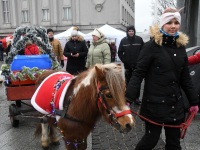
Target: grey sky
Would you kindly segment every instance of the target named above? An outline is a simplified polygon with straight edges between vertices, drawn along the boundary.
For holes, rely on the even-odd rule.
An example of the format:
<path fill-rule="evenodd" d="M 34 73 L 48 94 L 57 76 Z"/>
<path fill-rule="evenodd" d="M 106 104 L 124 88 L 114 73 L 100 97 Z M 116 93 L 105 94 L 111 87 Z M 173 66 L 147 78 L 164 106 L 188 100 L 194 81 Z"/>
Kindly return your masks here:
<path fill-rule="evenodd" d="M 151 7 L 152 3 L 152 0 L 135 0 L 135 23 L 136 31 L 138 32 L 142 32 L 146 29 L 149 29 L 150 24 L 151 25 L 153 21 L 153 17 L 151 16 L 152 12 L 153 11 Z"/>

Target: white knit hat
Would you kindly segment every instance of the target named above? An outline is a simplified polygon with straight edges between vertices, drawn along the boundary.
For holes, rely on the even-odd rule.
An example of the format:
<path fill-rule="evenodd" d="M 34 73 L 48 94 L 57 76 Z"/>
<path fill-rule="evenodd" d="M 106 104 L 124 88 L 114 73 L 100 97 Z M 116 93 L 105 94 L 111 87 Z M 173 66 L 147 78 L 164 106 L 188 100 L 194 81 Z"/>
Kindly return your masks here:
<path fill-rule="evenodd" d="M 99 31 L 99 30 L 95 28 L 93 32 L 92 31 L 92 35 L 94 35 L 100 38 L 104 35 Z"/>
<path fill-rule="evenodd" d="M 78 34 L 78 27 L 74 27 L 71 33 L 71 36 L 77 36 Z"/>

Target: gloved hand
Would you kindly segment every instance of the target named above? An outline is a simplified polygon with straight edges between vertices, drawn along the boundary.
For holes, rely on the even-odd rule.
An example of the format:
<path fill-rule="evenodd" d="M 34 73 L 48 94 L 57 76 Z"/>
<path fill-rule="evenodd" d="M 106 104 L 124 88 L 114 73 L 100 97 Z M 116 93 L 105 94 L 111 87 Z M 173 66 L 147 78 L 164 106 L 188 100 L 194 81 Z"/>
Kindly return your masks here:
<path fill-rule="evenodd" d="M 64 66 L 64 60 L 61 60 L 60 64 L 63 69 Z"/>
<path fill-rule="evenodd" d="M 199 110 L 199 109 L 198 105 L 194 106 L 191 106 L 189 109 L 190 114 L 191 112 L 195 112 L 195 114 L 197 114 Z"/>

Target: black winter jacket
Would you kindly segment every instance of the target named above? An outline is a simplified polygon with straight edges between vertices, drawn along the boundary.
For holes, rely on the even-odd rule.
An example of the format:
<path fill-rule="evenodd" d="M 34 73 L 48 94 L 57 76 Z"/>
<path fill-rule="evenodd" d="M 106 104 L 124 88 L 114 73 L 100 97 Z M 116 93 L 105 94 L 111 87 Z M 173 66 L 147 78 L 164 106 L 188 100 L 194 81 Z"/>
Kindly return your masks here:
<path fill-rule="evenodd" d="M 173 122 L 178 120 L 182 120 L 185 116 L 185 112 L 183 100 L 181 93 L 181 87 L 187 95 L 190 105 L 198 105 L 198 97 L 193 87 L 189 73 L 187 61 L 187 56 L 186 51 L 184 46 L 187 42 L 187 38 L 185 34 L 179 33 L 180 34 L 179 38 L 173 41 L 170 40 L 159 32 L 159 28 L 154 27 L 156 28 L 152 28 L 154 35 L 150 35 L 153 37 L 153 40 L 146 43 L 140 53 L 137 64 L 136 68 L 131 79 L 127 88 L 126 95 L 129 99 L 135 99 L 138 91 L 140 90 L 140 85 L 144 77 L 145 83 L 143 96 L 140 114 L 154 121 L 162 123 Z"/>
<path fill-rule="evenodd" d="M 118 55 L 120 59 L 124 64 L 124 67 L 127 69 L 131 69 L 135 67 L 137 59 L 139 55 L 141 49 L 144 43 L 141 37 L 135 35 L 133 38 L 128 37 L 128 36 L 123 38 L 120 43 L 118 51 Z"/>
<path fill-rule="evenodd" d="M 85 70 L 86 58 L 88 51 L 86 44 L 82 37 L 78 37 L 80 38 L 76 41 L 74 41 L 70 39 L 66 44 L 64 49 L 64 53 L 63 53 L 67 58 L 67 62 L 66 71 L 70 72 L 68 73 L 76 74 L 84 70 Z M 72 53 L 74 54 L 79 53 L 79 57 L 72 57 L 71 54 Z"/>

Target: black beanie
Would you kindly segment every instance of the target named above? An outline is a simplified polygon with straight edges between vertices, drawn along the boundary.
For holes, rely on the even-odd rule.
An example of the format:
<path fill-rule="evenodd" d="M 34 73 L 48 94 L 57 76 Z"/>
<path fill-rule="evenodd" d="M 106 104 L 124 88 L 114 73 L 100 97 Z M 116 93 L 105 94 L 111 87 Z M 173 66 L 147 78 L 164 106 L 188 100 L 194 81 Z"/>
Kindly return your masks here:
<path fill-rule="evenodd" d="M 49 28 L 48 30 L 47 28 L 47 35 L 49 32 L 53 32 L 54 33 L 53 29 Z"/>
<path fill-rule="evenodd" d="M 132 25 L 127 27 L 127 33 L 129 30 L 133 30 L 135 33 L 135 27 Z"/>

